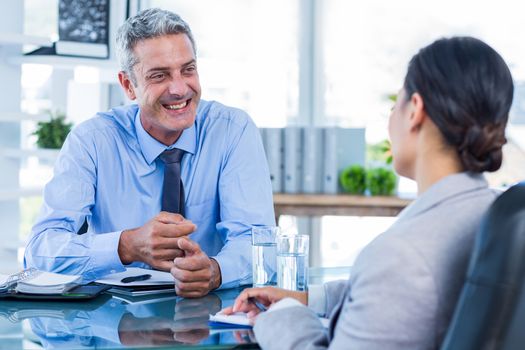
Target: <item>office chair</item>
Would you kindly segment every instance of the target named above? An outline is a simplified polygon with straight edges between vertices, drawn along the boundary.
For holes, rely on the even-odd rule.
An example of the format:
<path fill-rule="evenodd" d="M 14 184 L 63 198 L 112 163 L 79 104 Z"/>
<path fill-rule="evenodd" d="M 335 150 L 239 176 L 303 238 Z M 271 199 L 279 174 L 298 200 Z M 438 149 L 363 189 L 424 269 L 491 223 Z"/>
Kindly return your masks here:
<path fill-rule="evenodd" d="M 524 182 L 512 187 L 499 196 L 489 209 L 483 220 L 477 235 L 468 270 L 467 277 L 446 335 L 440 350 L 460 349 L 465 350 L 497 350 L 525 349 L 525 186 Z"/>

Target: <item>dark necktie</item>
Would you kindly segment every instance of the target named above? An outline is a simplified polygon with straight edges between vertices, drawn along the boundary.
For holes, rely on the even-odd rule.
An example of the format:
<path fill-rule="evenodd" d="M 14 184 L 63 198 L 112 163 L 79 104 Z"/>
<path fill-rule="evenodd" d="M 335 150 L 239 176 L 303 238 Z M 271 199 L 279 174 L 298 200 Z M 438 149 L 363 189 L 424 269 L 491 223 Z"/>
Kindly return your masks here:
<path fill-rule="evenodd" d="M 165 164 L 163 187 L 161 210 L 180 214 L 184 217 L 185 213 L 184 188 L 181 179 L 181 169 L 180 164 L 184 151 L 176 148 L 168 150 L 165 150 L 159 157 Z"/>

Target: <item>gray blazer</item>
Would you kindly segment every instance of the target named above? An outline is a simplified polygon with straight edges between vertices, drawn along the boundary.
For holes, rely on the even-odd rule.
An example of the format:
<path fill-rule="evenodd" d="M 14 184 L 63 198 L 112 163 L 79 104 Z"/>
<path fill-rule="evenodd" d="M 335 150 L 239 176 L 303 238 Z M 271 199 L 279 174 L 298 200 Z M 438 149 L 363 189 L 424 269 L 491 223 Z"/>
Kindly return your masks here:
<path fill-rule="evenodd" d="M 482 216 L 499 193 L 489 189 L 482 175 L 463 173 L 446 177 L 432 186 L 400 214 L 395 224 L 369 244 L 357 258 L 348 281 L 337 281 L 323 285 L 326 296 L 326 314 L 330 316 L 330 329 L 324 329 L 313 311 L 303 306 L 295 306 L 260 315 L 254 328 L 257 340 L 263 349 L 381 349 L 437 349 L 444 336 L 463 283 L 474 238 Z"/>

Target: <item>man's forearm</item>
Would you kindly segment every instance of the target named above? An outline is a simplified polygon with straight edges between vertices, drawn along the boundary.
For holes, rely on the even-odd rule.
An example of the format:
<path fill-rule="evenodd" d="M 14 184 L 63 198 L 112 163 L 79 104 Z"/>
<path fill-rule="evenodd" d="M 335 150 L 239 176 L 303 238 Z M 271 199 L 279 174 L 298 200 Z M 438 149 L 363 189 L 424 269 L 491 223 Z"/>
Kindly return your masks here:
<path fill-rule="evenodd" d="M 41 232 L 35 233 L 28 243 L 26 247 L 24 263 L 25 268 L 34 267 L 46 271 L 56 272 L 68 274 L 77 274 L 81 275 L 86 283 L 92 280 L 95 280 L 109 273 L 120 271 L 124 268 L 120 259 L 117 254 L 118 244 L 121 232 L 118 231 L 101 234 L 88 233 L 81 235 L 74 234 L 64 229 L 48 229 Z"/>

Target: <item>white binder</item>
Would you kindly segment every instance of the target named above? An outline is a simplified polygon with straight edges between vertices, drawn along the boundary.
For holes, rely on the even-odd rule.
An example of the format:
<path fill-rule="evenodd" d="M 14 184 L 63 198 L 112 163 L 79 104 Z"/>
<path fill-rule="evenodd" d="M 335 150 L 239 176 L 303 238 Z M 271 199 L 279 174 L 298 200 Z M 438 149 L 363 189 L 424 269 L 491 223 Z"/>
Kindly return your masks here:
<path fill-rule="evenodd" d="M 303 193 L 322 193 L 322 153 L 323 149 L 322 136 L 322 129 L 315 127 L 306 127 L 303 131 L 302 163 L 302 187 Z"/>
<path fill-rule="evenodd" d="M 336 194 L 338 191 L 338 179 L 337 156 L 337 133 L 335 127 L 330 127 L 326 128 L 323 128 L 323 161 L 322 186 L 323 193 L 332 194 Z"/>
<path fill-rule="evenodd" d="M 348 128 L 330 127 L 323 129 L 323 170 L 322 181 L 324 193 L 335 194 L 342 191 L 339 182 L 339 174 L 347 167 L 354 164 L 365 165 L 366 144 L 365 141 L 365 128 Z"/>
<path fill-rule="evenodd" d="M 275 193 L 283 192 L 283 182 L 284 162 L 283 155 L 283 128 L 265 128 L 263 133 L 264 137 L 263 141 L 264 145 L 269 168 L 272 187 L 272 191 Z"/>
<path fill-rule="evenodd" d="M 298 127 L 286 127 L 284 130 L 284 193 L 300 193 L 302 189 L 301 186 L 301 159 L 302 133 L 302 129 Z"/>
<path fill-rule="evenodd" d="M 337 167 L 338 175 L 346 168 L 351 165 L 357 164 L 360 165 L 365 166 L 366 151 L 365 128 L 337 128 Z"/>

